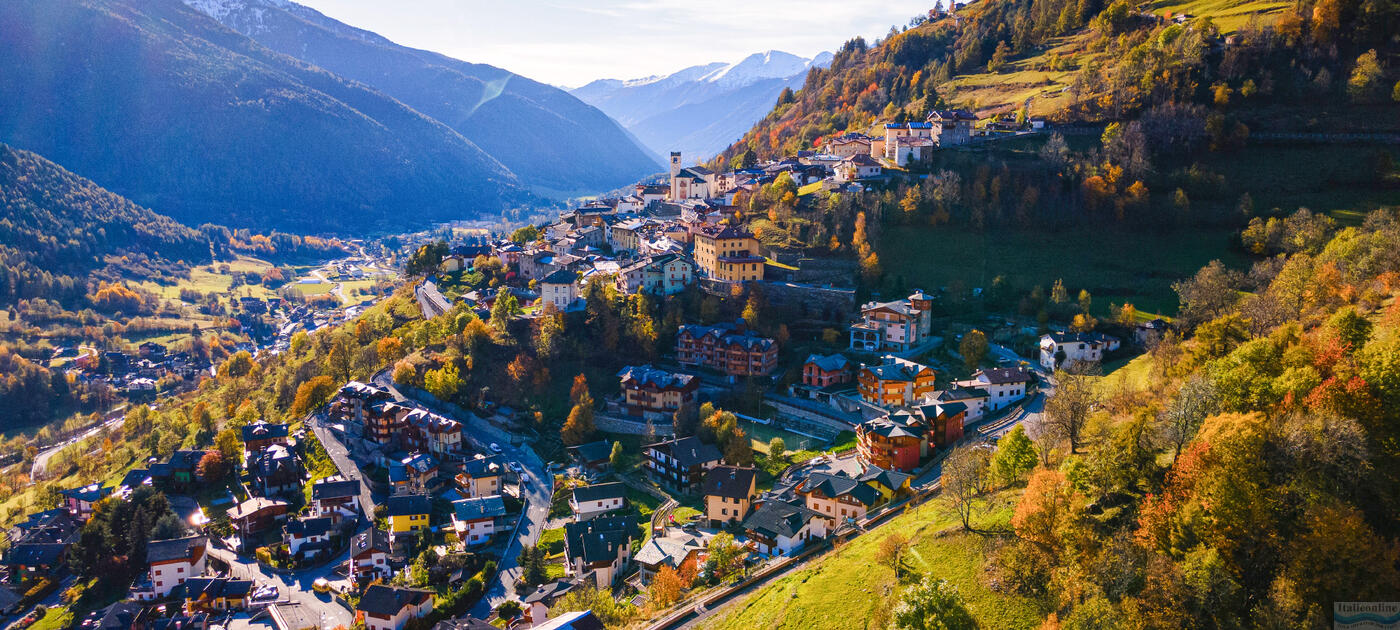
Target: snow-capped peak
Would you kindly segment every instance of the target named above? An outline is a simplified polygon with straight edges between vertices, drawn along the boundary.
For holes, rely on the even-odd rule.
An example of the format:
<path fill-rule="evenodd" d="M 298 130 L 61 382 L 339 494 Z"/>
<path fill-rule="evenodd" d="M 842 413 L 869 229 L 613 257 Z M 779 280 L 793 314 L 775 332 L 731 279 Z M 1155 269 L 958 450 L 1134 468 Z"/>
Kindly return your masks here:
<path fill-rule="evenodd" d="M 763 79 L 791 77 L 808 69 L 809 60 L 786 52 L 770 50 L 762 53 L 755 53 L 736 63 L 719 68 L 704 76 L 700 80 L 728 86 L 747 85 Z"/>

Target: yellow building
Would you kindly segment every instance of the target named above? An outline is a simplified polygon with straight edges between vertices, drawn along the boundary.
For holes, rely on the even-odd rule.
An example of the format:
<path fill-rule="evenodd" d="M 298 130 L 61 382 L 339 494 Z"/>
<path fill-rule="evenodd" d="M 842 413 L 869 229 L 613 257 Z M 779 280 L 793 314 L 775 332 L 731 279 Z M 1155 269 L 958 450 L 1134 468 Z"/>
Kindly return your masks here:
<path fill-rule="evenodd" d="M 722 527 L 730 523 L 742 522 L 748 515 L 753 500 L 756 494 L 756 469 L 727 466 L 716 466 L 708 471 L 704 484 L 704 494 L 707 519 L 711 527 Z"/>
<path fill-rule="evenodd" d="M 694 256 L 697 268 L 710 278 L 727 282 L 741 282 L 763 279 L 765 259 L 759 253 L 757 239 L 747 229 L 731 226 L 705 225 L 698 228 L 694 235 Z"/>
<path fill-rule="evenodd" d="M 426 495 L 414 494 L 390 497 L 386 502 L 386 513 L 389 523 L 389 530 L 391 534 L 408 534 L 428 529 L 431 510 L 431 502 Z"/>

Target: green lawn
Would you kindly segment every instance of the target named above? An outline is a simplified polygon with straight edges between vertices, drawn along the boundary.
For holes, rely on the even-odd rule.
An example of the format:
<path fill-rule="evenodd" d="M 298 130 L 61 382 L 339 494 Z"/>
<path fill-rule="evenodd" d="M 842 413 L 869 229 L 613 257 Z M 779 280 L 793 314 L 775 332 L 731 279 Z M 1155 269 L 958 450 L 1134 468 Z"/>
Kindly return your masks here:
<path fill-rule="evenodd" d="M 1093 295 L 1096 308 L 1106 311 L 1110 302 L 1129 302 L 1144 310 L 1175 313 L 1178 298 L 1171 288 L 1172 282 L 1191 274 L 1217 257 L 1233 268 L 1248 267 L 1247 259 L 1228 248 L 1235 231 L 1227 229 L 1201 229 L 1172 231 L 1144 230 L 1136 232 L 1096 229 L 986 233 L 955 227 L 902 226 L 886 230 L 878 253 L 886 272 L 911 287 L 932 291 L 959 281 L 967 288 L 989 287 L 996 276 L 1005 276 L 1020 293 L 1040 284 L 1047 292 L 1057 279 L 1062 279 L 1072 295 L 1085 288 Z"/>
<path fill-rule="evenodd" d="M 1037 628 L 1046 613 L 1037 602 L 1028 598 L 992 592 L 985 583 L 984 562 L 991 539 L 958 531 L 952 511 L 939 499 L 896 518 L 805 567 L 764 586 L 700 626 L 706 630 L 791 629 L 838 629 L 873 628 L 881 609 L 888 610 L 896 606 L 903 586 L 890 568 L 872 561 L 881 540 L 891 532 L 901 532 L 912 540 L 907 563 L 913 572 L 947 579 L 957 587 L 981 628 Z M 975 524 L 982 527 L 1007 525 L 1018 489 L 994 494 Z"/>
<path fill-rule="evenodd" d="M 1151 384 L 1152 357 L 1148 354 L 1143 354 L 1124 362 L 1116 362 L 1106 363 L 1103 367 L 1105 375 L 1097 383 L 1100 392 L 1107 394 L 1125 389 L 1129 391 L 1138 391 L 1148 388 Z"/>
<path fill-rule="evenodd" d="M 552 529 L 546 529 L 542 531 L 537 546 L 545 548 L 550 555 L 561 554 L 564 550 L 564 543 L 565 531 L 563 527 Z"/>

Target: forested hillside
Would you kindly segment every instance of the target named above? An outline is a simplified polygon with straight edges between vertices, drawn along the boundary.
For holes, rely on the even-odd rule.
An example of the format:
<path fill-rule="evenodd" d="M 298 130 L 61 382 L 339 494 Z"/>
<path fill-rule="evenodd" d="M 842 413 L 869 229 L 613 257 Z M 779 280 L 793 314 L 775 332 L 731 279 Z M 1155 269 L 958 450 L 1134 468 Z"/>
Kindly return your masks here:
<path fill-rule="evenodd" d="M 906 30 L 896 30 L 873 46 L 858 37 L 840 48 L 828 69 L 812 71 L 791 102 L 780 102 L 769 115 L 721 157 L 725 162 L 749 149 L 765 158 L 811 147 L 824 136 L 845 131 L 865 131 L 873 122 L 920 119 L 937 106 L 960 106 L 987 112 L 1020 110 L 1029 102 L 1029 113 L 1047 115 L 1062 122 L 1124 119 L 1163 104 L 1205 103 L 1229 114 L 1257 112 L 1257 119 L 1296 123 L 1262 106 L 1280 104 L 1311 110 L 1298 115 L 1304 123 L 1341 103 L 1368 104 L 1390 102 L 1400 70 L 1391 58 L 1399 45 L 1392 36 L 1400 29 L 1400 10 L 1394 3 L 1353 0 L 1307 0 L 1291 4 L 1236 2 L 1222 8 L 1159 1 L 1145 10 L 1123 0 L 985 0 L 971 4 L 953 16 L 919 17 Z M 1397 128 L 1393 116 L 1388 120 L 1365 117 L 1336 122 L 1356 128 Z M 1002 99 L 976 87 L 997 84 L 1036 88 Z M 1177 15 L 1189 10 L 1202 12 L 1181 24 L 1166 18 L 1174 8 Z M 1230 39 L 1211 15 L 1213 11 L 1230 24 Z"/>
<path fill-rule="evenodd" d="M 372 89 L 276 53 L 173 0 L 22 0 L 0 3 L 0 7 L 0 141 L 39 153 L 119 194 L 192 226 L 211 221 L 236 227 L 365 233 L 413 224 L 491 214 L 529 200 L 515 176 L 457 132 Z"/>
<path fill-rule="evenodd" d="M 196 263 L 211 260 L 210 241 L 206 235 L 112 193 L 36 155 L 0 144 L 0 305 L 7 305 L 24 298 L 43 298 L 67 304 L 87 293 L 85 274 L 106 266 L 106 256 L 139 257 Z"/>

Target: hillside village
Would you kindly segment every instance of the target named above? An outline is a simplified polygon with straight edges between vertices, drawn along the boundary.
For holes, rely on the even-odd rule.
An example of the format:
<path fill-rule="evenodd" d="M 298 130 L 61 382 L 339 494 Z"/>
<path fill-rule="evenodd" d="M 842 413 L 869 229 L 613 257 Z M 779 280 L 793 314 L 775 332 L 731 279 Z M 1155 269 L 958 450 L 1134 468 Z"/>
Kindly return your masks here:
<path fill-rule="evenodd" d="M 1026 140 L 1062 162 L 1044 177 L 1080 204 L 1078 178 L 1100 169 L 1128 195 L 1122 127 L 1082 127 L 1010 105 L 952 107 L 906 80 L 902 104 L 872 82 L 859 98 L 883 101 L 885 113 L 826 122 L 827 136 L 789 127 L 702 163 L 672 151 L 667 172 L 604 195 L 550 206 L 548 220 L 438 225 L 429 231 L 381 236 L 370 248 L 307 269 L 282 289 L 188 305 L 247 338 L 216 356 L 148 338 L 130 351 L 69 344 L 54 353 L 52 388 L 102 383 L 115 394 L 79 428 L 10 462 L 0 558 L 0 627 L 22 630 L 420 630 L 828 627 L 1101 627 L 1324 627 L 1400 589 L 1393 513 L 1399 479 L 1400 211 L 1365 208 L 1344 224 L 1322 212 L 1253 217 L 1238 242 L 1244 270 L 1215 261 L 1189 276 L 1168 278 L 1180 306 L 1173 318 L 1113 302 L 1107 312 L 1087 289 L 1019 287 L 970 273 L 945 287 L 881 270 L 868 233 L 948 222 L 934 189 L 958 186 L 942 159 L 976 160 L 1000 144 Z M 891 31 L 894 41 L 964 26 L 964 2 Z M 1113 13 L 1147 28 L 1206 25 L 1192 16 L 1114 3 Z M 1062 31 L 1115 28 L 1084 9 L 1065 6 Z M 1097 142 L 1072 167 L 1065 136 L 1087 129 Z M 1239 45 L 1241 36 L 1205 29 L 1214 54 Z M 907 215 L 889 221 L 865 209 L 900 207 L 908 191 Z M 775 126 L 795 102 L 790 90 L 764 125 Z M 1375 178 L 1392 191 L 1397 180 L 1390 162 Z M 1092 248 L 1097 234 L 1068 238 L 1069 247 Z M 806 148 L 758 156 L 756 145 Z M 983 243 L 1005 236 L 979 225 Z M 1000 192 L 990 175 L 973 186 Z"/>
<path fill-rule="evenodd" d="M 424 320 L 465 311 L 523 321 L 587 310 L 590 285 L 663 299 L 694 291 L 726 298 L 746 289 L 807 307 L 802 312 L 846 327 L 826 338 L 825 352 L 795 357 L 787 339 L 763 335 L 741 318 L 708 324 L 681 323 L 664 363 L 628 365 L 616 373 L 616 393 L 587 410 L 603 433 L 631 438 L 569 443 L 566 460 L 545 463 L 518 434 L 513 410 L 483 405 L 468 413 L 381 371 L 371 382 L 349 381 L 296 425 L 256 422 L 240 428 L 237 442 L 208 451 L 182 450 L 126 472 L 119 482 L 61 490 L 61 508 L 32 514 L 10 533 L 4 566 L 11 610 L 33 603 L 61 584 L 95 506 L 108 496 L 141 503 L 160 490 L 182 521 L 145 543 L 145 564 L 122 603 L 94 614 L 82 627 L 240 627 L 243 619 L 298 630 L 318 620 L 397 630 L 465 611 L 423 584 L 451 584 L 460 600 L 486 594 L 469 612 L 482 618 L 517 610 L 510 627 L 588 627 L 587 612 L 560 614 L 556 604 L 580 588 L 600 589 L 632 603 L 662 613 L 741 577 L 778 573 L 798 558 L 863 533 L 881 520 L 928 499 L 938 487 L 939 464 L 956 444 L 995 438 L 1038 412 L 1046 376 L 1067 366 L 1094 366 L 1120 349 L 1119 339 L 1096 332 L 1045 332 L 1029 359 L 995 344 L 970 370 L 928 360 L 944 343 L 947 321 L 935 325 L 938 291 L 856 305 L 849 286 L 800 283 L 749 230 L 733 199 L 782 177 L 831 190 L 856 190 L 885 181 L 934 150 L 986 140 L 967 111 L 935 112 L 928 122 L 883 124 L 884 138 L 848 134 L 831 140 L 825 150 L 719 174 L 672 155 L 668 184 L 638 184 L 629 196 L 586 203 L 562 213 L 557 222 L 523 228 L 507 239 L 426 246 L 412 294 Z M 678 435 L 677 417 L 697 411 L 741 435 L 763 435 L 760 468 L 747 438 L 717 442 L 715 433 Z M 724 392 L 758 384 L 767 416 L 763 418 L 715 409 Z M 468 287 L 463 279 L 485 271 L 497 281 Z M 471 617 L 435 628 L 473 628 Z M 690 584 L 689 594 L 652 586 Z M 789 457 L 783 440 L 802 445 Z"/>

